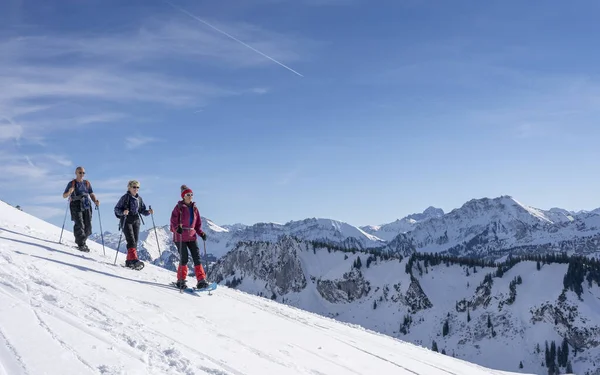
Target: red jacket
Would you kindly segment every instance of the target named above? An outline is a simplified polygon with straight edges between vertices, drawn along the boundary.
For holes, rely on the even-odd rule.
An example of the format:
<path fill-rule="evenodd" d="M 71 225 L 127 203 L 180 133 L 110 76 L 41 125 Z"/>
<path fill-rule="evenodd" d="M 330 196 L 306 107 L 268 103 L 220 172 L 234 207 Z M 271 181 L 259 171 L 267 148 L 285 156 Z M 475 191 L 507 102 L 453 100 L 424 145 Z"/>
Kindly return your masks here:
<path fill-rule="evenodd" d="M 197 241 L 197 234 L 202 235 L 203 233 L 201 226 L 201 218 L 198 209 L 193 201 L 190 206 L 186 205 L 183 200 L 180 200 L 172 211 L 170 222 L 170 229 L 173 234 L 173 242 L 182 242 Z M 177 229 L 181 223 L 183 230 L 182 234 L 177 233 Z M 191 216 L 190 208 L 194 212 Z"/>

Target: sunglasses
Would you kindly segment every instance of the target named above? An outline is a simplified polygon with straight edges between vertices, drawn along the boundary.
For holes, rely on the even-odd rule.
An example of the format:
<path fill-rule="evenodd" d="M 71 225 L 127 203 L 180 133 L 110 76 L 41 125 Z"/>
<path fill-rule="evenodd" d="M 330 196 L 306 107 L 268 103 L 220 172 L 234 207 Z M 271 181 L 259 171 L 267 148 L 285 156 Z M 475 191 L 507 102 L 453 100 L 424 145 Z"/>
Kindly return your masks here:
<path fill-rule="evenodd" d="M 87 174 L 86 173 L 86 172 L 79 171 L 78 174 L 83 175 Z"/>
<path fill-rule="evenodd" d="M 131 186 L 131 188 L 136 189 L 140 189 L 140 187 L 138 186 Z"/>
<path fill-rule="evenodd" d="M 187 197 L 193 197 L 193 194 L 192 193 L 188 193 L 184 195 Z"/>

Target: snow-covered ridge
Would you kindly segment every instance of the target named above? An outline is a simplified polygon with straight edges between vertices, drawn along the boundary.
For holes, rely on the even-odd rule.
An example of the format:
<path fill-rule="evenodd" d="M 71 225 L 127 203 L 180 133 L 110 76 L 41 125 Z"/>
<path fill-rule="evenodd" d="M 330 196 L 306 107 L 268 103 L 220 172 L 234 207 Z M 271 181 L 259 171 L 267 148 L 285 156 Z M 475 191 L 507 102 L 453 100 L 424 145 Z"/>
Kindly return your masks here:
<path fill-rule="evenodd" d="M 510 375 L 444 355 L 353 325 L 340 322 L 221 286 L 212 295 L 204 294 L 198 297 L 180 293 L 166 285 L 176 277 L 173 272 L 149 264 L 140 272 L 113 265 L 114 248 L 107 248 L 105 257 L 101 245 L 90 243 L 91 253 L 82 254 L 73 248 L 72 233 L 65 229 L 62 244 L 57 243 L 61 229 L 0 202 L 0 375 L 45 374 L 49 375 L 92 374 L 116 375 L 127 374 L 161 375 L 166 374 L 211 375 L 317 374 L 326 375 L 354 374 L 471 375 Z"/>
<path fill-rule="evenodd" d="M 231 226 L 219 226 L 210 219 L 203 217 L 203 229 L 207 234 L 207 253 L 215 258 L 219 258 L 235 247 L 237 243 L 248 241 L 276 241 L 283 236 L 291 236 L 353 248 L 371 248 L 384 246 L 386 242 L 352 225 L 339 221 L 320 218 L 311 218 L 299 221 L 291 221 L 285 224 L 265 223 L 259 223 L 249 226 L 238 224 Z M 141 230 L 138 248 L 138 252 L 141 259 L 174 270 L 178 261 L 178 254 L 168 225 L 160 227 Z M 120 234 L 105 232 L 103 241 L 111 247 L 118 248 Z M 90 237 L 95 242 L 101 243 L 103 237 L 97 233 Z M 124 239 L 121 238 L 120 251 L 125 251 Z"/>
<path fill-rule="evenodd" d="M 559 210 L 545 211 L 528 206 L 509 196 L 504 196 L 492 199 L 487 198 L 470 200 L 461 207 L 453 210 L 439 218 L 434 218 L 416 224 L 413 230 L 397 237 L 389 243 L 388 250 L 407 254 L 413 251 L 422 252 L 449 252 L 456 255 L 466 255 L 480 257 L 500 257 L 505 253 L 513 251 L 521 252 L 542 251 L 565 251 L 573 253 L 592 253 L 600 251 L 599 238 L 600 240 L 600 215 L 593 213 L 583 213 L 573 216 Z"/>
<path fill-rule="evenodd" d="M 430 206 L 421 213 L 411 214 L 401 219 L 398 219 L 391 223 L 379 225 L 370 225 L 361 227 L 362 230 L 387 241 L 394 239 L 399 234 L 408 232 L 414 229 L 416 224 L 433 218 L 438 218 L 444 216 L 444 210 Z"/>

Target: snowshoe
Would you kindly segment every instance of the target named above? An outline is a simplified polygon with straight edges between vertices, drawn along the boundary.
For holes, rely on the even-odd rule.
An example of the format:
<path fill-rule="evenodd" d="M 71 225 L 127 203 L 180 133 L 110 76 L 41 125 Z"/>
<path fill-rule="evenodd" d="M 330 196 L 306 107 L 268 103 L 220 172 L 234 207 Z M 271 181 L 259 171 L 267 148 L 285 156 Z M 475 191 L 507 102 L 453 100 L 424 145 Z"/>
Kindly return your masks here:
<path fill-rule="evenodd" d="M 127 260 L 125 266 L 132 269 L 136 270 L 140 270 L 144 268 L 145 265 L 144 262 L 142 262 L 138 260 Z"/>
<path fill-rule="evenodd" d="M 90 252 L 90 251 L 89 247 L 85 244 L 81 245 L 79 245 L 77 246 L 77 250 L 84 252 Z"/>
<path fill-rule="evenodd" d="M 209 285 L 209 284 L 205 279 L 197 282 L 196 289 L 203 289 L 208 287 Z"/>
<path fill-rule="evenodd" d="M 183 283 L 176 282 L 172 282 L 169 284 L 173 287 L 178 289 L 181 294 L 185 293 L 197 296 L 199 295 L 196 292 L 195 294 L 195 289 L 187 286 L 184 281 Z"/>
<path fill-rule="evenodd" d="M 203 292 L 208 292 L 209 296 L 210 295 L 212 294 L 210 293 L 216 289 L 218 284 L 215 282 L 211 282 L 211 283 L 202 288 L 194 288 L 193 291 L 198 293 Z"/>

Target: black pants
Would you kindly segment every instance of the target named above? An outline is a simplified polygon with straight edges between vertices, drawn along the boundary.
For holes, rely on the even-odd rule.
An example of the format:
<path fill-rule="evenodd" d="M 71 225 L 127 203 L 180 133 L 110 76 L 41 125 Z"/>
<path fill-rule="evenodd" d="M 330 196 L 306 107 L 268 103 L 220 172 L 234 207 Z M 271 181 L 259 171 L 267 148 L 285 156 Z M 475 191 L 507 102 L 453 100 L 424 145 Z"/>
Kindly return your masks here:
<path fill-rule="evenodd" d="M 74 232 L 75 242 L 80 246 L 85 245 L 87 238 L 91 235 L 92 231 L 91 218 L 92 220 L 92 211 L 91 207 L 87 209 L 81 210 L 81 201 L 75 201 L 70 203 L 71 219 L 74 223 L 73 234 Z"/>
<path fill-rule="evenodd" d="M 127 243 L 127 248 L 137 248 L 138 238 L 139 240 L 140 220 L 137 215 L 135 216 L 127 217 L 124 224 L 123 228 L 123 232 Z"/>
<path fill-rule="evenodd" d="M 187 265 L 188 261 L 188 248 L 191 253 L 194 265 L 199 265 L 201 264 L 199 247 L 196 241 L 190 241 L 188 242 L 175 242 L 177 248 L 178 248 L 180 255 L 180 265 Z"/>

